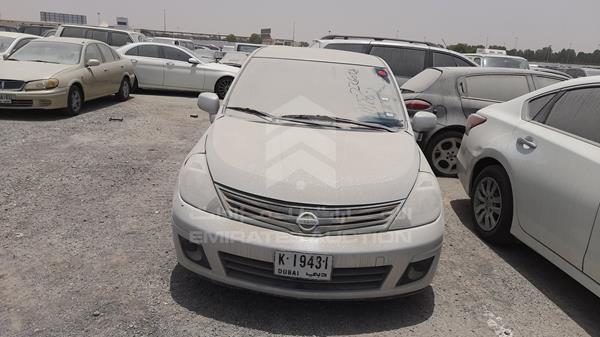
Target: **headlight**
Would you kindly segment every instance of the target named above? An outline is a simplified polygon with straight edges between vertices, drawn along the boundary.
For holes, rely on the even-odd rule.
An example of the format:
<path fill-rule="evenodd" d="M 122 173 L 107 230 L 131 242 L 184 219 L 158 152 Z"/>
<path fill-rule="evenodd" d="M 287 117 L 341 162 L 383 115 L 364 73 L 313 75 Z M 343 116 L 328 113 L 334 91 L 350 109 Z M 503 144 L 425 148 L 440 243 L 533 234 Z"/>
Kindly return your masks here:
<path fill-rule="evenodd" d="M 431 223 L 440 217 L 442 210 L 442 198 L 440 189 L 436 178 L 432 173 L 419 172 L 416 182 L 409 196 L 390 227 L 390 230 L 404 229 L 423 225 Z"/>
<path fill-rule="evenodd" d="M 182 199 L 187 203 L 199 209 L 218 215 L 226 215 L 218 197 L 211 177 L 209 171 L 205 154 L 193 154 L 187 161 L 181 170 L 179 176 L 179 192 Z"/>
<path fill-rule="evenodd" d="M 52 78 L 50 79 L 44 80 L 40 80 L 28 82 L 25 86 L 24 90 L 40 90 L 51 89 L 56 88 L 59 84 L 59 80 L 57 79 Z"/>

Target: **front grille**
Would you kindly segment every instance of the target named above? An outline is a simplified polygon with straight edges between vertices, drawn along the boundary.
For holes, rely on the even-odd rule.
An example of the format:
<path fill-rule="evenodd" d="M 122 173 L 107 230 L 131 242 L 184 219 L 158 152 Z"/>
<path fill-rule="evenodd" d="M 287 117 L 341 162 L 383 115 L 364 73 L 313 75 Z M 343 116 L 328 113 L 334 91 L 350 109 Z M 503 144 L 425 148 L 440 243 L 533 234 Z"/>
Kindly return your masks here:
<path fill-rule="evenodd" d="M 0 104 L 0 106 L 9 107 L 29 107 L 33 106 L 33 101 L 31 100 L 12 100 L 12 103 L 8 104 Z"/>
<path fill-rule="evenodd" d="M 24 81 L 0 79 L 0 91 L 2 90 L 15 91 L 19 91 L 24 87 L 25 83 Z"/>
<path fill-rule="evenodd" d="M 216 186 L 230 216 L 241 221 L 273 229 L 310 235 L 335 234 L 350 234 L 382 231 L 386 230 L 403 201 L 397 201 L 378 204 L 351 206 L 326 206 L 299 204 L 270 199 L 250 194 L 219 185 Z M 297 223 L 299 216 L 307 212 L 312 213 L 318 220 L 318 225 L 314 228 L 308 228 Z"/>
<path fill-rule="evenodd" d="M 332 272 L 332 277 L 330 281 L 316 281 L 286 278 L 274 274 L 274 263 L 251 259 L 231 254 L 221 252 L 220 255 L 227 276 L 237 279 L 267 286 L 295 290 L 322 291 L 350 291 L 369 290 L 380 289 L 392 266 L 367 267 L 359 268 L 334 268 Z"/>

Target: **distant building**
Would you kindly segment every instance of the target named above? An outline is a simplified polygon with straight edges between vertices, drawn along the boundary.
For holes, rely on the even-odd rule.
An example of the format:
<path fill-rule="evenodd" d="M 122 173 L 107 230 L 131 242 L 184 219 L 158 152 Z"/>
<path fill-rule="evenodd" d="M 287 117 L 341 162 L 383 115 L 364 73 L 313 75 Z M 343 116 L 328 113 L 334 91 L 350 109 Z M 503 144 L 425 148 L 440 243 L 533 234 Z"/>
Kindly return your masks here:
<path fill-rule="evenodd" d="M 128 28 L 129 26 L 129 21 L 127 17 L 117 17 L 116 20 L 117 27 L 122 28 Z"/>
<path fill-rule="evenodd" d="M 40 14 L 40 20 L 44 22 L 53 22 L 69 24 L 80 24 L 84 25 L 87 24 L 87 16 L 83 15 L 69 14 L 64 13 L 46 12 L 42 11 Z"/>

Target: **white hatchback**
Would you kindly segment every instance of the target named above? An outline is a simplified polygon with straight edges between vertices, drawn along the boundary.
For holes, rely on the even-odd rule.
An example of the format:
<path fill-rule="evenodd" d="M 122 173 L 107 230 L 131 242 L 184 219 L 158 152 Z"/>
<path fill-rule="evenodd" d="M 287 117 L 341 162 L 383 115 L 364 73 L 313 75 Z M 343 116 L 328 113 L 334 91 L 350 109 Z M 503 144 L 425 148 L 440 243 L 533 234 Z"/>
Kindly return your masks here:
<path fill-rule="evenodd" d="M 473 216 L 477 233 L 488 242 L 503 243 L 511 240 L 513 235 L 570 275 L 600 297 L 600 186 L 600 77 L 572 80 L 553 85 L 505 103 L 490 106 L 468 117 L 467 128 L 458 156 L 459 177 L 465 189 L 471 197 Z"/>
<path fill-rule="evenodd" d="M 204 93 L 199 96 L 199 107 L 210 114 L 212 125 L 187 157 L 181 169 L 173 204 L 173 234 L 179 263 L 190 270 L 221 283 L 282 296 L 319 299 L 345 299 L 385 297 L 412 293 L 426 288 L 432 281 L 440 255 L 444 222 L 441 193 L 436 178 L 415 141 L 413 129 L 422 131 L 435 126 L 436 116 L 425 112 L 416 114 L 411 125 L 397 84 L 386 62 L 374 56 L 330 50 L 284 47 L 267 47 L 252 53 L 221 106 L 216 94 Z"/>

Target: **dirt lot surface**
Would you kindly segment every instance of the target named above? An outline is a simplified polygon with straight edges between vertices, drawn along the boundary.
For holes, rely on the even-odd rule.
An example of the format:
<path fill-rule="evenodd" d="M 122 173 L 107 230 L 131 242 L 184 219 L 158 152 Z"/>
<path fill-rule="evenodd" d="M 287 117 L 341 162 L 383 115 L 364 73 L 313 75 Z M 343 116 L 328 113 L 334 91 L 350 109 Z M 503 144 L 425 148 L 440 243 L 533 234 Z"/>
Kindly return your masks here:
<path fill-rule="evenodd" d="M 282 299 L 214 285 L 178 266 L 171 240 L 170 221 L 171 198 L 178 169 L 184 157 L 209 125 L 205 114 L 196 109 L 194 97 L 145 93 L 119 104 L 110 98 L 90 103 L 84 114 L 69 119 L 50 112 L 0 111 L 0 336 L 261 336 L 266 335 L 483 336 L 600 336 L 600 300 L 531 250 L 521 245 L 498 248 L 486 245 L 472 233 L 468 201 L 457 180 L 444 178 L 441 183 L 445 195 L 446 231 L 444 250 L 437 275 L 432 286 L 416 296 L 386 301 L 356 302 L 317 302 Z M 123 121 L 109 121 L 109 117 L 123 117 Z"/>

